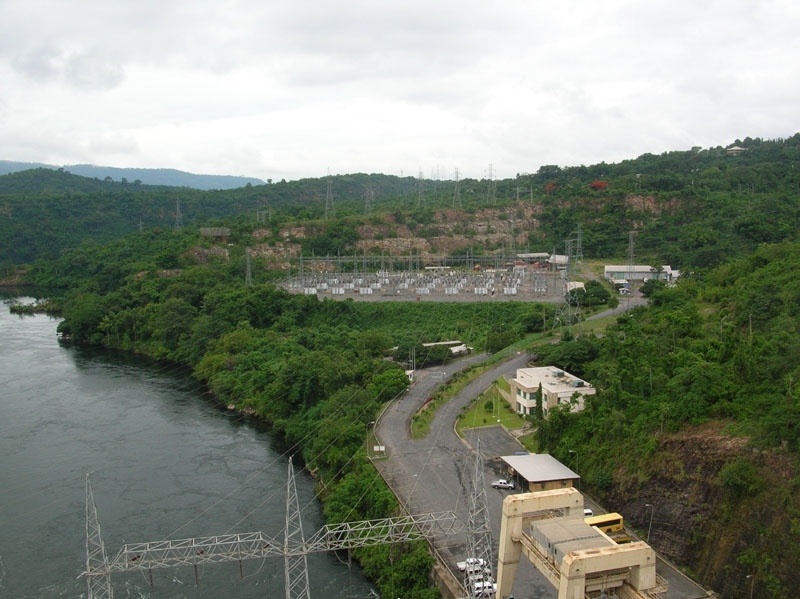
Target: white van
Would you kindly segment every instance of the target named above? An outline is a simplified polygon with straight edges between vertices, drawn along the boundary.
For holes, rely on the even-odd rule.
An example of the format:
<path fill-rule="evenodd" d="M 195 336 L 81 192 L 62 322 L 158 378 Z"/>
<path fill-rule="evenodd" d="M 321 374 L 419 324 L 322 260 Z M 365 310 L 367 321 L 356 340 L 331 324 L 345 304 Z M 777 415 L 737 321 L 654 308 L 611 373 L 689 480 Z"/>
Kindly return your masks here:
<path fill-rule="evenodd" d="M 474 595 L 492 596 L 496 595 L 497 588 L 497 584 L 489 580 L 484 581 L 478 581 L 473 584 Z"/>

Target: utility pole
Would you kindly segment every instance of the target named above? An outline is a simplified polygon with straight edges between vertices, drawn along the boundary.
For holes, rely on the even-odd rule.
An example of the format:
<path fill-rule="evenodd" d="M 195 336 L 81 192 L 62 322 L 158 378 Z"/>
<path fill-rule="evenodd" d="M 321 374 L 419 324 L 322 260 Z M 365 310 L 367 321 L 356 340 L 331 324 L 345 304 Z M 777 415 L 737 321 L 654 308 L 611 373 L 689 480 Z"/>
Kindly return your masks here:
<path fill-rule="evenodd" d="M 286 522 L 284 538 L 285 560 L 285 593 L 286 599 L 310 599 L 307 557 L 298 498 L 292 461 L 290 456 L 288 467 L 286 504 Z"/>
<path fill-rule="evenodd" d="M 654 514 L 655 506 L 656 505 L 647 503 L 646 506 L 651 508 L 651 514 L 648 527 L 647 538 L 647 542 L 649 545 L 650 539 L 650 535 L 652 527 L 653 518 Z"/>

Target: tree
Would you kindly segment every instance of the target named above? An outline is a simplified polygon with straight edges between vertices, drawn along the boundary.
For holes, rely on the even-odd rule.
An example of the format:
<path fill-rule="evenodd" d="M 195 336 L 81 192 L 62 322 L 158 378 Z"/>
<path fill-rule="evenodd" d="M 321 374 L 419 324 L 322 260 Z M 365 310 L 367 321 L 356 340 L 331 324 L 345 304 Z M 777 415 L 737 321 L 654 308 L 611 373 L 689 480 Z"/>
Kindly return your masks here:
<path fill-rule="evenodd" d="M 598 281 L 590 280 L 585 283 L 585 294 L 583 300 L 583 305 L 588 306 L 595 306 L 605 304 L 611 299 L 611 295 L 605 286 Z"/>
<path fill-rule="evenodd" d="M 543 420 L 543 394 L 541 382 L 540 381 L 536 394 L 536 402 L 535 413 L 536 417 L 539 421 Z"/>
<path fill-rule="evenodd" d="M 643 296 L 647 298 L 651 297 L 655 293 L 660 290 L 665 288 L 666 284 L 664 281 L 653 278 L 648 280 L 641 286 L 640 290 Z"/>

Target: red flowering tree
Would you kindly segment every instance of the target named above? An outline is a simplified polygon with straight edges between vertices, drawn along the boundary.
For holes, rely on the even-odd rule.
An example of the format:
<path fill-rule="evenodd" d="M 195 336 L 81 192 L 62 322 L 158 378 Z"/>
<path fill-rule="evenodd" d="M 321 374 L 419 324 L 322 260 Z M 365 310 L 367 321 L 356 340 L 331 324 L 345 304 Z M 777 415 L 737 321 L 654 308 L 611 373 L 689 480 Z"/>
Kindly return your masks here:
<path fill-rule="evenodd" d="M 544 188 L 544 192 L 545 194 L 549 194 L 559 187 L 554 183 L 556 182 L 551 181 L 546 184 Z"/>
<path fill-rule="evenodd" d="M 608 183 L 604 181 L 598 181 L 600 180 L 592 182 L 589 186 L 590 188 L 596 191 L 601 191 L 605 190 L 608 186 Z"/>

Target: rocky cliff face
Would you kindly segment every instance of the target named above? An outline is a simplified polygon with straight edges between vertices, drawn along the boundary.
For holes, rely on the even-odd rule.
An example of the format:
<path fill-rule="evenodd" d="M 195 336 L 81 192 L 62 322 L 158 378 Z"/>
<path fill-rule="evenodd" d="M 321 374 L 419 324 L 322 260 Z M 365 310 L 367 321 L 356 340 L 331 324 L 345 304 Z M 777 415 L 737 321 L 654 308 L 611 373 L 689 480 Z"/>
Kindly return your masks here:
<path fill-rule="evenodd" d="M 614 474 L 614 484 L 604 497 L 607 505 L 625 516 L 627 522 L 646 536 L 650 522 L 652 506 L 651 544 L 671 561 L 687 569 L 724 598 L 744 597 L 742 589 L 749 588 L 752 574 L 756 578 L 753 597 L 794 599 L 800 583 L 800 502 L 795 494 L 799 484 L 795 459 L 787 453 L 758 450 L 748 445 L 748 439 L 724 434 L 723 424 L 717 422 L 662 437 L 656 452 L 648 458 L 645 472 L 634 473 L 623 469 Z M 751 490 L 743 490 L 723 475 L 723 467 L 738 460 L 755 466 L 756 484 Z"/>

